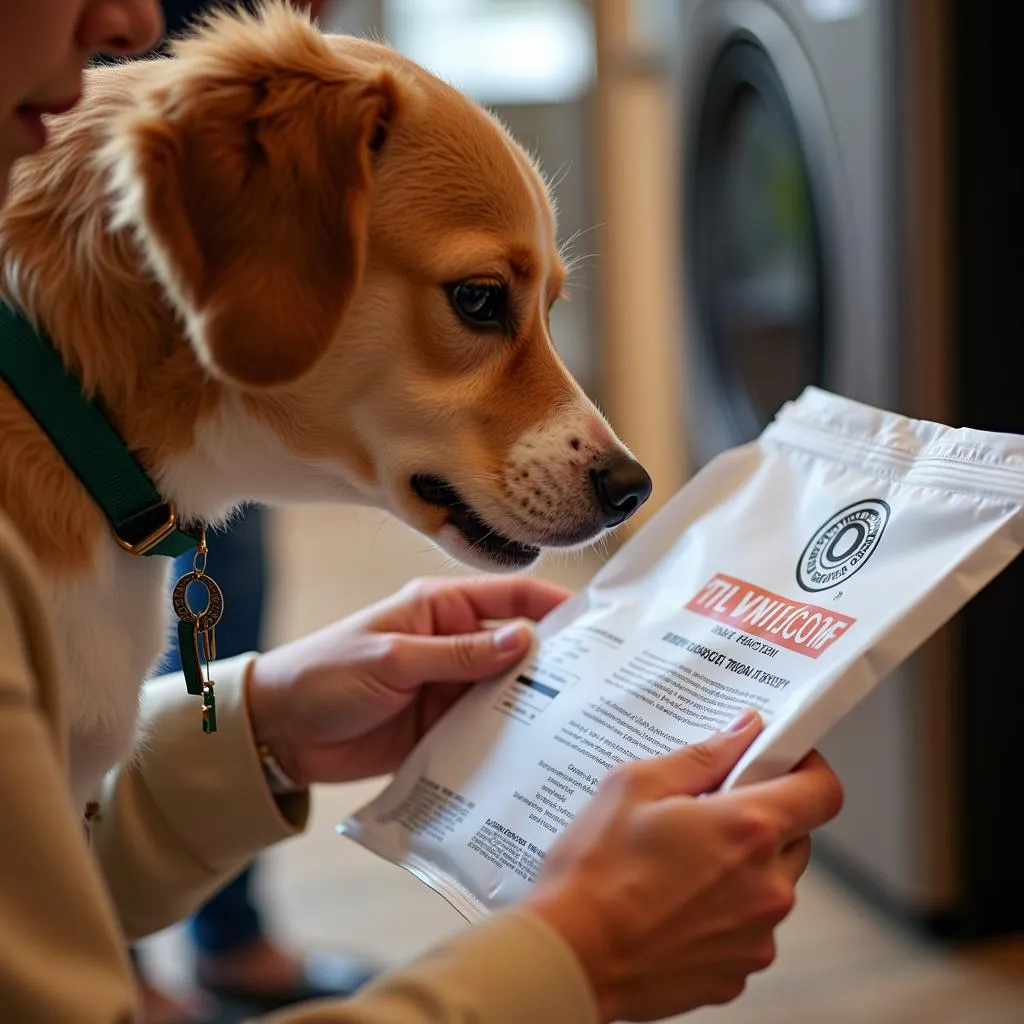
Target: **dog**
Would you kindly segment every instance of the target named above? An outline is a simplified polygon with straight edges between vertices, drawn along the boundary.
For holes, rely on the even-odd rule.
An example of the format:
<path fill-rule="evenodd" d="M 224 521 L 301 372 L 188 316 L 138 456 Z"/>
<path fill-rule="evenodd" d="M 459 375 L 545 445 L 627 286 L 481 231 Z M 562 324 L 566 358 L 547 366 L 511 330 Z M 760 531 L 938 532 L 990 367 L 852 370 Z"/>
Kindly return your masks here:
<path fill-rule="evenodd" d="M 81 104 L 47 124 L 51 144 L 18 166 L 0 226 L 0 298 L 44 332 L 182 521 L 222 523 L 240 503 L 358 503 L 390 511 L 467 565 L 488 570 L 523 570 L 546 548 L 584 545 L 627 518 L 650 495 L 651 480 L 568 373 L 550 340 L 549 311 L 565 285 L 551 198 L 535 164 L 491 115 L 382 43 L 322 34 L 306 16 L 275 2 L 256 15 L 216 14 L 174 46 L 172 55 L 88 71 Z M 35 556 L 56 625 L 71 730 L 72 788 L 83 802 L 108 767 L 131 753 L 140 682 L 154 669 L 169 635 L 168 558 L 136 558 L 116 543 L 106 518 L 14 392 L 0 380 L 0 503 Z"/>

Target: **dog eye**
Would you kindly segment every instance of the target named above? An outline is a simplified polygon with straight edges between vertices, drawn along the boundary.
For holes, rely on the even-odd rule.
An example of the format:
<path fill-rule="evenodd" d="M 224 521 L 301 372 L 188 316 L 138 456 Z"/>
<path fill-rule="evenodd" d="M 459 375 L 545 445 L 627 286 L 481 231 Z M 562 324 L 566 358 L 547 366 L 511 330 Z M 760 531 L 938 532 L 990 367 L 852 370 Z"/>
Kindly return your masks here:
<path fill-rule="evenodd" d="M 448 286 L 449 299 L 454 309 L 463 321 L 472 327 L 508 331 L 508 300 L 507 289 L 504 284 L 475 281 L 464 281 Z"/>

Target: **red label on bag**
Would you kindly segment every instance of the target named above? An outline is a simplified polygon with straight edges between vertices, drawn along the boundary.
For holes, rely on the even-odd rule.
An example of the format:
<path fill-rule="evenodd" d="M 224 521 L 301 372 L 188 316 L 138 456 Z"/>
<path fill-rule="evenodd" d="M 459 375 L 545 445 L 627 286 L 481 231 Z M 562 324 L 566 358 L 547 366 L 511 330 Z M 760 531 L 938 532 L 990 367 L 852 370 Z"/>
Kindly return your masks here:
<path fill-rule="evenodd" d="M 686 606 L 688 610 L 809 657 L 818 658 L 857 621 L 853 618 L 815 605 L 798 602 L 739 579 L 717 573 L 698 592 Z"/>

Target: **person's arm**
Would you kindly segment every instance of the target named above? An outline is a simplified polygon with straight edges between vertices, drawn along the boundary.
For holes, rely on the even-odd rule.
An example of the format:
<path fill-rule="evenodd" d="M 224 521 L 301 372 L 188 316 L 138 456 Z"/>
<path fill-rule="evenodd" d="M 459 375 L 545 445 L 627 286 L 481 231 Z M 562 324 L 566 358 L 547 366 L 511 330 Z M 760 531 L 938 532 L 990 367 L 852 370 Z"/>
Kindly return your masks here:
<path fill-rule="evenodd" d="M 252 656 L 243 656 L 213 665 L 218 719 L 217 731 L 209 735 L 201 730 L 200 699 L 187 694 L 180 672 L 155 679 L 144 686 L 137 751 L 130 763 L 106 776 L 97 814 L 92 826 L 92 844 L 127 936 L 133 940 L 152 933 L 186 916 L 268 845 L 296 834 L 304 827 L 308 812 L 307 793 L 275 798 L 270 792 L 258 757 L 246 707 L 244 677 Z"/>
<path fill-rule="evenodd" d="M 111 776 L 93 841 L 129 935 L 143 935 L 184 915 L 230 871 L 245 865 L 259 848 L 288 835 L 305 820 L 307 796 L 279 798 L 285 817 L 268 790 L 256 753 L 244 700 L 243 675 L 250 658 L 241 657 L 215 667 L 219 730 L 211 736 L 201 732 L 196 698 L 186 695 L 179 675 L 157 679 L 146 689 L 143 750 L 130 768 Z M 290 1024 L 456 1024 L 532 1024 L 548 1020 L 566 1024 L 597 1024 L 596 1004 L 585 975 L 566 943 L 536 916 L 519 912 L 506 914 L 465 932 L 400 971 L 388 973 L 356 999 L 292 1011 L 282 1018 Z M 343 895 L 338 895 L 338 913 L 343 913 Z"/>
<path fill-rule="evenodd" d="M 247 656 L 215 667 L 219 730 L 211 736 L 201 733 L 196 699 L 186 695 L 179 675 L 156 680 L 147 690 L 143 752 L 129 769 L 111 777 L 93 842 L 130 935 L 142 935 L 184 915 L 229 871 L 239 868 L 261 847 L 288 834 L 305 819 L 306 796 L 279 798 L 288 817 L 283 817 L 265 783 L 248 722 L 242 683 Z M 566 943 L 534 914 L 508 913 L 467 931 L 400 971 L 388 973 L 355 1000 L 329 1003 L 284 1014 L 287 1024 L 455 1023 L 522 1024 L 551 1020 L 564 1024 L 596 1024 L 596 1005 L 585 975 Z"/>
<path fill-rule="evenodd" d="M 60 721 L 52 646 L 40 600 L 26 560 L 15 549 L 14 538 L 0 522 L 0 794 L 5 812 L 0 850 L 0 1003 L 3 1019 L 71 1024 L 127 1024 L 140 1020 L 133 979 L 115 912 L 87 845 L 79 811 L 70 806 L 56 723 Z M 182 757 L 188 758 L 197 709 L 194 701 L 180 702 L 158 684 L 159 697 L 148 708 L 151 737 L 130 772 L 112 784 L 112 793 L 127 805 L 104 811 L 99 827 L 109 848 L 107 860 L 137 886 L 146 876 L 155 890 L 166 884 L 179 895 L 173 899 L 134 890 L 146 909 L 131 914 L 150 925 L 188 888 L 175 872 L 184 871 L 197 889 L 240 854 L 243 842 L 227 836 L 232 828 L 242 829 L 250 845 L 290 829 L 267 793 L 252 792 L 261 770 L 250 763 L 247 733 L 235 733 L 236 722 L 224 685 L 224 716 L 218 733 L 198 740 L 226 739 L 224 757 L 241 754 L 245 775 L 204 776 L 204 769 L 177 765 L 185 777 L 181 790 L 166 776 L 172 747 L 164 745 L 181 729 Z M 533 1024 L 546 1019 L 565 1024 L 593 1024 L 597 1015 L 585 978 L 567 946 L 545 924 L 525 914 L 508 914 L 467 932 L 400 971 L 388 974 L 354 1004 L 333 1003 L 286 1015 L 289 1024 L 454 1024 Z M 188 824 L 174 812 L 161 824 L 156 804 L 140 809 L 148 801 L 167 798 L 164 787 L 175 790 L 169 801 L 184 816 L 186 794 L 209 801 L 197 811 L 196 825 L 220 832 L 219 836 L 194 837 L 187 849 L 206 866 L 189 868 L 184 848 L 168 858 L 157 849 L 162 843 L 182 844 L 176 830 Z M 213 818 L 229 788 L 238 783 L 246 796 L 230 821 L 218 823 Z M 141 829 L 144 819 L 156 830 L 147 838 Z M 132 835 L 114 835 L 126 823 Z M 161 883 L 158 867 L 169 873 Z"/>
<path fill-rule="evenodd" d="M 384 975 L 346 1001 L 328 1001 L 292 1008 L 272 1017 L 273 1024 L 548 1024 L 599 1024 L 598 1005 L 589 980 L 572 950 L 556 931 L 531 912 L 516 910 L 503 912 L 467 930 L 402 969 Z"/>

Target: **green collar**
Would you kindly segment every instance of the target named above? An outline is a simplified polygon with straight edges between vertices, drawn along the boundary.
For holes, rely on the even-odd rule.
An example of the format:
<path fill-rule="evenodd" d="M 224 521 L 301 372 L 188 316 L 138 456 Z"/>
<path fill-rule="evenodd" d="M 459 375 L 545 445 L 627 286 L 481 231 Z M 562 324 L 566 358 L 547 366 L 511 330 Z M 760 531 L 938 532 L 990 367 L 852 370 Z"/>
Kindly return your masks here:
<path fill-rule="evenodd" d="M 74 374 L 65 365 L 51 342 L 20 314 L 0 300 L 0 376 L 32 414 L 110 522 L 117 543 L 131 554 L 175 557 L 198 547 L 198 532 L 178 522 L 174 504 L 163 499 L 96 402 L 87 398 Z"/>

